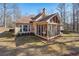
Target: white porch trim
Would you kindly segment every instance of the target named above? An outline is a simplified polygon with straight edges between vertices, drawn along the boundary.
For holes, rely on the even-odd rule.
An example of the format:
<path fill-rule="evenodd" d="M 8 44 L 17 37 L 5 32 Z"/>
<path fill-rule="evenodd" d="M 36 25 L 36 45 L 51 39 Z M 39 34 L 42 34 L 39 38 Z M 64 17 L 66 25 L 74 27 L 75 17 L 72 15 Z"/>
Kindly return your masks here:
<path fill-rule="evenodd" d="M 29 24 L 24 24 L 27 25 L 27 31 L 24 31 L 23 28 L 24 30 L 24 25 L 20 25 L 22 26 L 19 28 L 23 30 L 20 32 L 18 33 L 31 33 L 31 25 Z M 30 30 L 29 31 L 29 29 L 30 29 Z"/>

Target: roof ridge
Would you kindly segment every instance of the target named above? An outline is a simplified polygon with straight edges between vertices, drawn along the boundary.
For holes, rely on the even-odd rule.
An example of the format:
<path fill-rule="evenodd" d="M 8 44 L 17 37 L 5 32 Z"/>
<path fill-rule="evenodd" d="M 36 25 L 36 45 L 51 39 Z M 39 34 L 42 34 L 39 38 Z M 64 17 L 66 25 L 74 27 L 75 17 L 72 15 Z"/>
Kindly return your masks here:
<path fill-rule="evenodd" d="M 56 13 L 52 14 L 51 14 L 37 21 L 43 21 L 50 18 L 51 17 L 57 14 Z"/>

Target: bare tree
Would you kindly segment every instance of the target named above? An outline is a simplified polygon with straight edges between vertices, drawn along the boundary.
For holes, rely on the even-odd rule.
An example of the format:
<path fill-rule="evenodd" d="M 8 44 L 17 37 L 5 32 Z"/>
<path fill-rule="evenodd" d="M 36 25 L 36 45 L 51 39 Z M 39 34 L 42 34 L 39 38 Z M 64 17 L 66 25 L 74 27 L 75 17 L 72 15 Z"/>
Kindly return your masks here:
<path fill-rule="evenodd" d="M 13 4 L 13 16 L 15 21 L 20 18 L 21 18 L 21 12 L 19 7 L 18 4 Z"/>
<path fill-rule="evenodd" d="M 75 32 L 79 32 L 79 16 L 78 18 L 79 12 L 79 3 L 74 3 L 70 4 L 60 4 L 58 5 L 58 9 L 62 19 L 64 27 L 64 30 L 67 30 Z M 70 11 L 69 9 L 70 7 Z M 68 6 L 67 7 L 67 5 L 68 5 Z"/>
<path fill-rule="evenodd" d="M 61 16 L 64 27 L 64 30 L 66 28 L 65 25 L 65 20 L 66 16 L 65 18 L 66 14 L 65 3 L 61 3 L 63 4 L 59 4 L 57 9 L 58 9 L 59 12 Z"/>
<path fill-rule="evenodd" d="M 3 3 L 2 5 L 3 17 L 3 24 L 5 28 L 7 27 L 6 22 L 7 24 L 7 15 L 9 15 L 10 14 L 11 16 L 10 12 L 11 14 L 11 11 L 7 11 L 10 9 L 10 5 L 6 4 L 8 3 Z"/>
<path fill-rule="evenodd" d="M 9 26 L 7 25 L 10 25 L 10 23 L 11 23 L 15 20 L 20 18 L 21 17 L 21 13 L 19 8 L 17 4 L 9 3 L 1 3 L 0 6 L 0 12 L 1 10 L 0 15 L 0 19 L 2 22 L 5 28 Z M 10 27 L 11 27 L 12 26 L 10 26 Z"/>
<path fill-rule="evenodd" d="M 76 3 L 76 31 L 79 32 L 79 3 Z"/>
<path fill-rule="evenodd" d="M 3 10 L 4 18 L 3 16 L 4 22 L 3 23 L 6 28 L 6 18 L 5 20 L 6 16 L 6 3 L 4 3 L 3 6 Z"/>
<path fill-rule="evenodd" d="M 79 28 L 78 30 L 79 26 L 78 23 L 79 25 L 78 21 L 79 23 L 79 16 L 78 18 L 79 12 L 79 3 L 75 3 L 71 5 L 73 5 L 73 30 L 74 32 L 78 32 Z"/>
<path fill-rule="evenodd" d="M 71 4 L 73 5 L 73 31 L 75 31 L 75 4 Z"/>

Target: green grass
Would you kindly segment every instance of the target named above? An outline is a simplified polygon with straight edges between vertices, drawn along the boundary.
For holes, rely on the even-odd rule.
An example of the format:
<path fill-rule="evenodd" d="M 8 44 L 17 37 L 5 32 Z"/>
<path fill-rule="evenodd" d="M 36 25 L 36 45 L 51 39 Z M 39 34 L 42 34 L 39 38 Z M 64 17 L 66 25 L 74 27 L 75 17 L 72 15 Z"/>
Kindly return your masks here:
<path fill-rule="evenodd" d="M 53 44 L 53 41 L 52 44 L 44 43 L 43 41 L 41 41 L 43 39 L 36 36 L 31 36 L 30 34 L 29 36 L 26 35 L 26 36 L 19 36 L 19 37 L 15 37 L 15 43 L 16 43 L 16 45 L 18 47 L 18 46 L 23 45 L 25 44 L 25 48 L 26 48 L 26 45 L 28 49 L 30 47 L 33 46 L 33 47 L 40 47 L 40 46 L 43 46 L 43 47 L 41 47 L 42 52 L 49 54 L 56 53 L 56 55 L 64 55 L 64 54 L 70 54 L 71 53 L 71 51 L 74 51 L 74 52 L 78 51 L 79 52 L 79 41 L 67 42 L 66 43 L 63 43 L 61 42 L 61 39 L 66 40 L 66 39 L 72 39 L 71 37 L 75 37 L 74 39 L 77 37 L 78 38 L 79 37 L 79 34 L 76 34 L 76 33 L 63 34 L 63 37 L 60 38 L 58 37 L 58 39 L 61 42 L 61 44 L 60 43 L 55 43 Z M 3 36 L 3 38 L 9 39 L 8 38 L 12 39 L 12 38 L 14 38 L 14 36 L 12 36 L 13 34 L 10 32 L 6 32 L 5 35 Z M 28 44 L 30 44 L 31 46 L 29 46 Z M 6 41 L 6 40 L 3 40 Z M 11 44 L 12 45 L 12 44 Z M 28 46 L 27 45 L 28 45 Z M 46 45 L 47 45 L 47 46 Z M 45 47 L 46 46 L 46 47 Z M 36 51 L 35 51 L 36 52 Z M 39 53 L 39 52 L 38 53 Z"/>
<path fill-rule="evenodd" d="M 0 36 L 0 42 L 12 42 L 16 42 L 17 45 L 22 45 L 26 43 L 29 43 L 34 46 L 41 46 L 46 44 L 44 43 L 40 40 L 42 39 L 36 36 L 30 36 L 32 35 L 29 36 L 25 35 L 27 36 L 23 36 L 15 37 L 12 32 L 4 31 L 6 32 L 3 32 Z M 17 41 L 15 41 L 15 40 L 16 40 Z"/>
<path fill-rule="evenodd" d="M 0 42 L 15 42 L 15 37 L 13 33 L 11 32 L 6 31 L 1 34 L 0 35 Z"/>
<path fill-rule="evenodd" d="M 5 38 L 3 37 L 10 38 L 14 37 L 14 34 L 11 32 L 6 31 L 4 32 L 0 35 L 0 38 Z"/>
<path fill-rule="evenodd" d="M 70 33 L 68 34 L 64 34 L 61 36 L 66 37 L 79 37 L 79 34 L 74 33 Z"/>
<path fill-rule="evenodd" d="M 42 46 L 46 44 L 44 43 L 40 40 L 42 39 L 36 36 L 23 36 L 21 37 L 17 37 L 16 39 L 17 45 L 22 45 L 26 43 L 26 44 L 29 43 L 33 46 Z"/>

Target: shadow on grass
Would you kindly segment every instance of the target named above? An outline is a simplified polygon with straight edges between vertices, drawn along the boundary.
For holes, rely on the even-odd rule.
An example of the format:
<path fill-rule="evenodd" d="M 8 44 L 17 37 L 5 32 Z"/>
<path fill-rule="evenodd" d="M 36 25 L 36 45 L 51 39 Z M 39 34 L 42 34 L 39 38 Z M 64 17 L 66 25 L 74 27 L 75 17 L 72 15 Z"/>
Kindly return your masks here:
<path fill-rule="evenodd" d="M 49 55 L 54 55 L 55 54 L 55 55 L 62 55 L 62 56 L 75 56 L 79 54 L 79 47 L 76 47 L 73 45 L 73 46 L 69 46 L 64 43 L 78 42 L 79 40 L 71 40 L 71 41 L 65 41 L 65 42 L 56 42 L 56 41 L 54 41 L 51 43 L 40 46 L 29 46 L 29 47 L 25 47 L 25 48 L 18 48 L 16 49 L 17 52 L 20 52 L 20 51 L 26 55 L 30 55 L 31 56 L 31 55 L 39 55 L 39 54 L 41 55 L 46 55 L 47 54 L 48 55 L 49 54 Z M 41 42 L 41 38 L 38 37 L 33 35 L 33 36 L 29 36 L 29 35 L 27 36 L 26 35 L 25 36 L 23 35 L 23 36 L 20 36 L 15 38 L 15 41 L 16 41 L 16 47 L 20 46 L 20 45 L 24 45 L 25 43 Z M 60 52 L 53 50 L 52 51 L 48 51 L 48 47 L 50 45 L 58 44 L 59 47 L 61 48 L 61 51 Z M 63 54 L 63 49 L 65 47 L 68 51 L 71 51 L 68 54 L 65 53 Z M 32 49 L 32 48 L 35 49 L 31 52 L 29 50 Z M 37 51 L 36 49 L 40 49 L 40 52 Z M 37 54 L 36 52 L 38 52 Z M 24 50 L 26 50 L 24 51 Z M 32 53 L 33 52 L 33 54 Z M 36 53 L 36 54 L 35 53 Z M 41 53 L 41 54 L 40 54 Z"/>
<path fill-rule="evenodd" d="M 14 37 L 13 33 L 8 31 L 7 31 L 0 33 L 0 38 L 5 38 L 3 37 L 10 38 Z"/>
<path fill-rule="evenodd" d="M 55 42 L 52 44 L 58 44 L 60 48 L 61 48 L 60 53 L 56 51 L 55 50 L 56 55 L 67 56 L 79 56 L 79 47 L 76 47 L 75 45 L 71 44 L 73 45 L 69 45 L 71 46 L 64 44 L 67 43 L 71 42 L 70 43 L 75 41 L 70 41 L 68 42 Z M 70 52 L 67 53 L 62 53 L 64 52 L 63 48 L 67 48 L 65 49 Z M 52 45 L 51 43 L 50 45 Z M 51 53 L 53 53 L 52 51 Z"/>
<path fill-rule="evenodd" d="M 79 33 L 71 33 L 67 34 L 63 34 L 62 36 L 65 37 L 79 37 Z"/>
<path fill-rule="evenodd" d="M 64 37 L 79 37 L 79 36 L 61 36 Z"/>
<path fill-rule="evenodd" d="M 15 56 L 16 54 L 16 50 L 14 49 L 8 48 L 5 46 L 0 46 L 0 56 Z"/>
<path fill-rule="evenodd" d="M 15 40 L 3 40 L 1 41 L 0 39 L 0 42 L 15 42 Z"/>
<path fill-rule="evenodd" d="M 73 41 L 66 41 L 66 42 L 56 42 L 54 41 L 53 43 L 50 44 L 46 44 L 42 46 L 29 46 L 29 47 L 25 47 L 25 48 L 17 48 L 16 51 L 19 52 L 18 54 L 20 54 L 20 52 L 25 54 L 25 55 L 30 55 L 31 56 L 31 55 L 33 56 L 33 55 L 62 55 L 62 56 L 76 56 L 76 55 L 79 55 L 79 47 L 75 47 L 74 45 L 73 46 L 68 46 L 68 45 L 66 45 L 65 43 L 71 43 L 71 42 L 76 42 L 77 40 L 73 40 Z M 29 36 L 28 37 L 26 36 L 24 37 L 23 35 L 22 37 L 18 37 L 18 39 L 16 40 L 16 44 L 17 46 L 22 45 L 26 43 L 32 43 L 32 42 L 40 42 L 40 40 L 38 40 L 38 37 L 32 36 L 31 37 Z M 56 50 L 48 51 L 48 47 L 50 45 L 58 44 L 58 46 L 61 48 L 60 52 L 56 51 Z M 67 54 L 65 53 L 63 54 L 63 51 L 65 51 L 63 50 L 64 46 L 68 51 L 71 51 Z M 34 49 L 32 51 L 29 50 Z M 21 38 L 19 39 L 19 38 Z M 27 39 L 27 38 L 29 38 Z M 39 39 L 41 39 L 39 38 Z M 17 41 L 17 40 L 19 40 Z M 40 49 L 38 50 L 38 49 Z M 22 39 L 23 39 L 23 40 Z M 36 52 L 37 52 L 37 53 Z"/>
<path fill-rule="evenodd" d="M 37 46 L 33 47 L 33 46 L 26 48 L 19 48 L 15 50 L 20 53 L 17 53 L 17 55 L 21 53 L 25 53 L 23 54 L 30 56 L 36 55 L 35 56 L 41 55 L 41 56 L 45 55 L 54 56 L 52 55 L 63 56 L 75 56 L 79 55 L 79 47 L 71 46 L 66 45 L 63 43 L 56 43 L 52 44 L 48 44 L 43 46 Z M 53 44 L 58 44 L 58 45 L 61 49 L 59 52 L 56 50 L 49 51 L 48 48 L 49 45 L 55 45 Z M 63 55 L 64 49 L 63 51 L 64 46 L 69 52 L 70 53 L 64 53 Z M 36 52 L 37 52 L 37 53 L 36 54 Z"/>
<path fill-rule="evenodd" d="M 38 37 L 34 35 L 24 35 L 26 36 L 22 35 L 24 36 L 17 36 L 15 37 L 16 45 L 17 46 L 24 45 L 26 43 L 30 43 L 41 42 L 41 38 Z"/>
<path fill-rule="evenodd" d="M 54 44 L 59 44 L 59 45 L 61 48 L 61 53 L 59 53 L 63 55 L 61 56 L 78 56 L 79 54 L 79 47 L 76 47 L 74 44 L 70 45 L 71 46 L 64 44 L 67 43 L 78 42 L 79 40 L 75 40 L 73 41 L 61 42 L 54 42 Z M 63 47 L 64 47 L 70 52 L 67 54 L 62 54 L 63 52 Z"/>
<path fill-rule="evenodd" d="M 74 47 L 67 46 L 68 50 L 71 51 L 69 54 L 63 54 L 63 56 L 79 56 L 79 47 L 76 47 L 72 46 Z"/>

